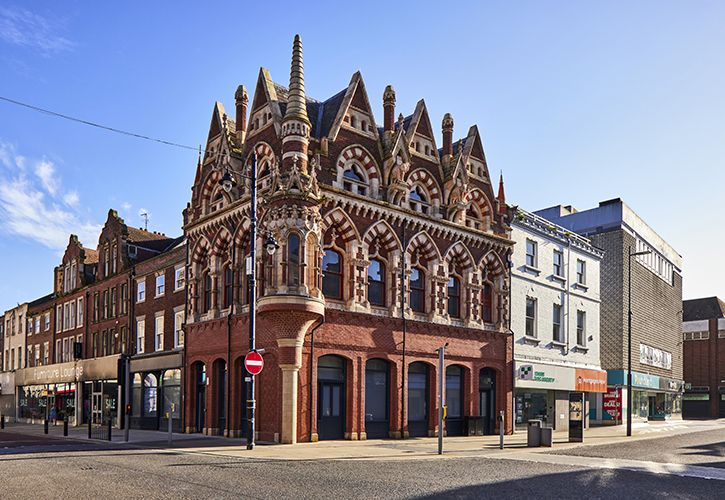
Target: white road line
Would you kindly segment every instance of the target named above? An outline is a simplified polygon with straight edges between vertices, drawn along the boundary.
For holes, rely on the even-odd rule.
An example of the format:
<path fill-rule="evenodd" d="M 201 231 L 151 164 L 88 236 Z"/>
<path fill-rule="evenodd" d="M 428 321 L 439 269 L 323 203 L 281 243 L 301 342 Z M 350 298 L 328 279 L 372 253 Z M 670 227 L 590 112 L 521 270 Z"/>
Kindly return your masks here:
<path fill-rule="evenodd" d="M 509 460 L 519 460 L 532 462 L 593 468 L 627 470 L 638 472 L 673 475 L 725 481 L 725 468 L 718 468 L 692 465 L 621 459 L 610 459 L 604 458 L 561 455 L 554 455 L 543 453 L 533 453 L 521 452 L 498 456 L 494 458 Z"/>

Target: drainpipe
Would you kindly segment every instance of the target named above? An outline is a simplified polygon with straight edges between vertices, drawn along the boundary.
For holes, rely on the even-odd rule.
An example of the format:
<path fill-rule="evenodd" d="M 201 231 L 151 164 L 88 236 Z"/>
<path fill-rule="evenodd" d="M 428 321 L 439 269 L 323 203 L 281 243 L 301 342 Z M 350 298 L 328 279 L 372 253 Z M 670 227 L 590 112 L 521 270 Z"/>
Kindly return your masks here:
<path fill-rule="evenodd" d="M 402 353 L 401 388 L 400 425 L 401 439 L 404 439 L 404 428 L 405 420 L 404 416 L 406 388 L 406 341 L 407 327 L 405 311 L 405 293 L 406 241 L 405 222 L 403 222 L 402 229 L 402 237 L 401 241 L 402 245 L 401 258 L 400 284 L 401 296 L 400 301 L 402 325 Z"/>
<path fill-rule="evenodd" d="M 189 304 L 190 300 L 189 295 L 189 239 L 186 237 L 185 248 L 185 268 L 184 272 L 185 276 L 184 287 L 185 298 L 184 305 L 184 320 L 181 327 L 184 332 L 184 344 L 181 352 L 182 354 L 182 365 L 183 373 L 181 381 L 182 386 L 181 389 L 181 432 L 186 432 L 186 422 L 185 399 L 187 387 L 186 358 L 186 353 L 189 337 L 186 330 L 186 325 L 189 312 Z"/>
<path fill-rule="evenodd" d="M 511 338 L 512 342 L 512 362 L 513 366 L 512 381 L 512 414 L 511 418 L 512 422 L 512 435 L 515 431 L 516 407 L 516 402 L 515 389 L 516 385 L 515 356 L 515 348 L 514 333 L 511 327 L 512 319 L 512 299 L 513 277 L 512 271 L 514 266 L 512 255 L 513 251 L 510 251 L 508 256 L 509 278 L 508 325 L 508 334 Z M 505 420 L 503 424 L 505 428 Z"/>
<path fill-rule="evenodd" d="M 571 289 L 570 272 L 571 243 L 571 236 L 567 236 L 567 258 L 566 267 L 567 271 L 566 276 L 566 303 L 567 301 L 566 310 L 566 315 L 567 319 L 566 323 L 566 354 L 569 354 L 570 350 L 570 324 L 571 320 L 570 313 L 570 304 L 571 300 L 570 293 Z"/>
<path fill-rule="evenodd" d="M 236 245 L 232 236 L 232 253 L 230 266 L 230 270 L 232 278 L 232 294 L 227 321 L 227 352 L 226 375 L 226 417 L 225 421 L 226 431 L 226 437 L 230 437 L 230 423 L 231 383 L 230 385 L 231 377 L 231 346 L 232 324 L 232 318 L 235 300 L 234 299 L 234 284 L 235 276 L 234 267 L 236 259 Z M 226 282 L 224 282 L 224 289 L 226 289 Z M 231 233 L 234 235 L 236 231 Z M 225 275 L 223 279 L 227 279 Z"/>
<path fill-rule="evenodd" d="M 312 442 L 312 432 L 314 420 L 313 403 L 314 388 L 312 383 L 314 367 L 314 339 L 315 331 L 325 323 L 325 316 L 322 316 L 318 324 L 311 330 L 310 349 L 309 376 L 309 405 L 310 413 L 309 417 L 310 435 L 310 442 Z"/>

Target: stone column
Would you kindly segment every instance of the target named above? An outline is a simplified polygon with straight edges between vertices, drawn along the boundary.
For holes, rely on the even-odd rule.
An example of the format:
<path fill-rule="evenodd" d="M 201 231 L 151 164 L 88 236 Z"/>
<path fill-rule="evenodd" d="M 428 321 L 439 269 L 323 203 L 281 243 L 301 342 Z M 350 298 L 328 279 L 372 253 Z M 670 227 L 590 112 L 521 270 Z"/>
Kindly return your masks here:
<path fill-rule="evenodd" d="M 282 371 L 282 429 L 280 442 L 283 444 L 294 444 L 297 442 L 298 374 L 301 364 L 303 339 L 293 338 L 285 338 L 277 340 L 280 351 L 280 367 Z"/>

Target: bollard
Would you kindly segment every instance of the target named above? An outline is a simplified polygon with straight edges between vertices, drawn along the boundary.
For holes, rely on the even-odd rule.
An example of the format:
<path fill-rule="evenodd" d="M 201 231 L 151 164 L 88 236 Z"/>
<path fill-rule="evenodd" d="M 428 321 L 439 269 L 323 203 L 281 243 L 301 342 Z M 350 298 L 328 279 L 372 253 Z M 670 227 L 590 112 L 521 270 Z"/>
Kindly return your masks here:
<path fill-rule="evenodd" d="M 109 417 L 108 424 L 108 440 L 109 442 L 112 441 L 112 418 Z"/>
<path fill-rule="evenodd" d="M 88 419 L 88 439 L 91 439 L 92 435 L 92 416 L 89 416 Z"/>
<path fill-rule="evenodd" d="M 170 413 L 166 413 L 168 424 L 168 445 L 171 446 L 172 444 L 172 419 Z"/>
<path fill-rule="evenodd" d="M 500 435 L 500 449 L 504 449 L 504 429 L 505 425 L 504 418 L 504 411 L 500 411 L 499 419 Z"/>
<path fill-rule="evenodd" d="M 63 426 L 63 436 L 67 437 L 68 435 L 68 416 L 64 417 Z"/>
<path fill-rule="evenodd" d="M 44 434 L 46 434 L 47 435 L 49 431 L 49 421 L 50 420 L 46 419 L 44 421 Z"/>

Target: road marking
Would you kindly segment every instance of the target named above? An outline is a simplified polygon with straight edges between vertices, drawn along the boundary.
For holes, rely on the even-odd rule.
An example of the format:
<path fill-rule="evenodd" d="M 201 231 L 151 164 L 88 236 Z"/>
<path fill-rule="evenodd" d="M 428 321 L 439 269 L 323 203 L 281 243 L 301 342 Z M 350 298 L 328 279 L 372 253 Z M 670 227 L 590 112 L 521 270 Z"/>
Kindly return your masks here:
<path fill-rule="evenodd" d="M 604 469 L 613 469 L 673 475 L 725 481 L 725 469 L 693 465 L 632 460 L 595 457 L 589 457 L 562 455 L 554 455 L 543 453 L 518 452 L 507 455 L 496 456 L 495 458 L 507 460 L 520 460 L 532 462 Z"/>

